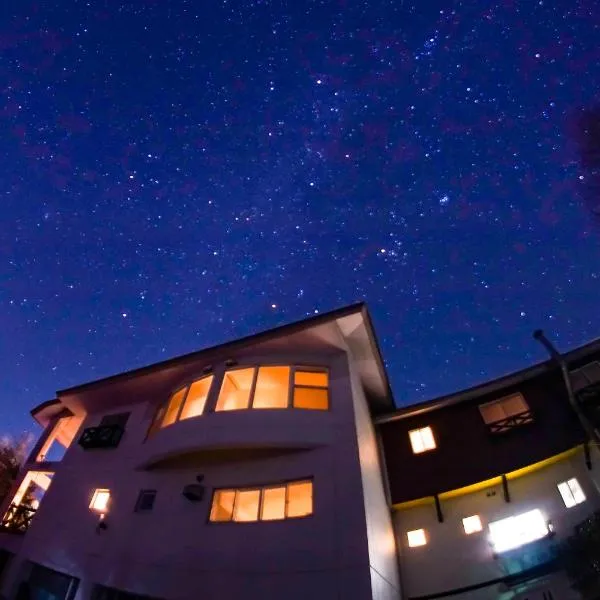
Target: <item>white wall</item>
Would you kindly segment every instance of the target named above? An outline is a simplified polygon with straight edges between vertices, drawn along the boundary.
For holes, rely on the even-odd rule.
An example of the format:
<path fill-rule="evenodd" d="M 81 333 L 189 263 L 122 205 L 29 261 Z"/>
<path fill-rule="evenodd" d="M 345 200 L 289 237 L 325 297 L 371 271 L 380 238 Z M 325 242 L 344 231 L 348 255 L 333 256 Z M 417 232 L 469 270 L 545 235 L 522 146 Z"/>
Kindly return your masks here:
<path fill-rule="evenodd" d="M 574 456 L 525 476 L 509 481 L 511 502 L 505 503 L 501 484 L 469 494 L 441 501 L 444 523 L 438 522 L 434 504 L 396 510 L 393 515 L 397 538 L 401 546 L 401 562 L 402 580 L 408 597 L 431 594 L 484 582 L 507 574 L 501 560 L 494 559 L 487 531 L 489 522 L 537 508 L 553 523 L 556 533 L 554 542 L 570 536 L 574 526 L 600 507 L 600 499 L 591 478 L 591 473 L 586 469 L 582 452 Z M 572 508 L 566 508 L 556 487 L 557 483 L 576 476 L 588 498 L 585 502 Z M 457 597 L 462 600 L 495 600 L 499 597 L 497 585 Z M 410 548 L 407 543 L 406 531 L 423 528 L 427 531 L 428 542 L 426 546 Z M 464 534 L 462 518 L 477 514 L 482 518 L 483 531 L 469 535 Z M 568 596 L 562 595 L 559 599 L 567 600 Z"/>
<path fill-rule="evenodd" d="M 386 496 L 383 478 L 384 470 L 378 448 L 376 434 L 365 396 L 358 377 L 350 360 L 350 379 L 352 386 L 356 431 L 362 481 L 362 491 L 368 539 L 369 561 L 372 591 L 372 598 L 376 600 L 398 600 L 401 596 L 397 550 L 389 504 Z"/>

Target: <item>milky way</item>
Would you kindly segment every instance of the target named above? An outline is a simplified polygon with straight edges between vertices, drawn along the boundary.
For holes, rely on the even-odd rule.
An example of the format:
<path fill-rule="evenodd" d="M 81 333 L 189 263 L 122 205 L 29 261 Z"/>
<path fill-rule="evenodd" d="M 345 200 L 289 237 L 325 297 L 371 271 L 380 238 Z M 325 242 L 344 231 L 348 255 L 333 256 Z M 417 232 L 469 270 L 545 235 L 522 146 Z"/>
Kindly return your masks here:
<path fill-rule="evenodd" d="M 577 127 L 581 113 L 598 101 L 600 81 L 600 6 L 596 1 L 459 2 L 359 1 L 103 1 L 43 3 L 6 1 L 0 9 L 0 303 L 0 428 L 16 433 L 29 426 L 28 410 L 62 388 L 156 361 L 360 300 L 369 302 L 398 403 L 415 402 L 461 388 L 546 358 L 530 335 L 541 326 L 563 351 L 599 335 L 600 228 L 585 198 L 586 176 L 578 156 Z"/>

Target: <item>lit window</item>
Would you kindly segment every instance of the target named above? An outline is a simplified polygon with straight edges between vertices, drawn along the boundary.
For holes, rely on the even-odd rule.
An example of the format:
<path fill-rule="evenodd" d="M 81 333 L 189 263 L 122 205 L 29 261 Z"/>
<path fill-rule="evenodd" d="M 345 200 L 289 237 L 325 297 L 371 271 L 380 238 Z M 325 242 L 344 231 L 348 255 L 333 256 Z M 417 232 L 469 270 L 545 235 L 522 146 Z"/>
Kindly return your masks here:
<path fill-rule="evenodd" d="M 313 513 L 312 498 L 312 482 L 309 481 L 303 482 L 288 484 L 287 489 L 287 500 L 286 517 L 299 517 L 308 515 Z"/>
<path fill-rule="evenodd" d="M 255 408 L 287 408 L 288 403 L 290 371 L 290 367 L 275 366 L 259 367 L 252 407 Z"/>
<path fill-rule="evenodd" d="M 328 390 L 328 373 L 321 371 L 310 371 L 296 370 L 294 374 L 294 383 L 293 404 L 294 408 L 317 410 L 327 410 L 329 407 Z"/>
<path fill-rule="evenodd" d="M 258 519 L 261 490 L 244 490 L 242 491 L 237 491 L 236 494 L 234 507 L 233 520 L 240 522 L 257 521 Z"/>
<path fill-rule="evenodd" d="M 436 448 L 436 444 L 431 427 L 426 427 L 410 431 L 409 432 L 409 436 L 413 452 L 416 454 L 428 451 Z"/>
<path fill-rule="evenodd" d="M 205 407 L 206 402 L 213 379 L 213 376 L 207 376 L 192 383 L 187 394 L 184 405 L 181 412 L 180 420 L 186 419 L 202 415 Z"/>
<path fill-rule="evenodd" d="M 211 521 L 229 521 L 232 519 L 234 502 L 236 493 L 235 490 L 217 490 L 214 495 L 210 518 Z"/>
<path fill-rule="evenodd" d="M 549 532 L 548 525 L 544 517 L 539 509 L 535 509 L 524 513 L 496 521 L 489 524 L 490 535 L 494 551 L 498 553 L 513 549 L 547 536 Z"/>
<path fill-rule="evenodd" d="M 92 499 L 89 506 L 90 509 L 98 512 L 103 513 L 107 512 L 110 499 L 110 491 L 107 489 L 95 489 Z"/>
<path fill-rule="evenodd" d="M 464 530 L 467 535 L 478 532 L 482 530 L 482 523 L 479 515 L 474 515 L 469 517 L 463 518 L 463 524 Z"/>
<path fill-rule="evenodd" d="M 187 390 L 187 388 L 184 388 L 174 393 L 172 397 L 171 397 L 167 406 L 166 412 L 162 422 L 162 427 L 165 427 L 174 423 L 177 419 L 178 413 Z"/>
<path fill-rule="evenodd" d="M 233 521 L 237 522 L 268 521 L 280 520 L 307 516 L 313 513 L 312 481 L 298 481 L 284 485 L 264 487 L 259 489 L 217 490 L 214 494 L 210 517 L 211 522 L 224 522 Z"/>
<path fill-rule="evenodd" d="M 243 368 L 229 371 L 225 373 L 218 400 L 215 410 L 220 411 L 247 409 L 250 403 L 250 394 L 255 372 L 255 368 Z"/>
<path fill-rule="evenodd" d="M 263 497 L 261 509 L 261 520 L 276 520 L 285 518 L 286 508 L 286 488 L 284 485 L 283 487 L 267 488 L 263 490 Z"/>
<path fill-rule="evenodd" d="M 517 393 L 507 397 L 480 405 L 479 409 L 485 423 L 490 426 L 493 432 L 500 433 L 519 425 L 523 425 L 533 421 L 529 407 L 521 394 Z"/>
<path fill-rule="evenodd" d="M 577 479 L 576 478 L 572 478 L 564 482 L 558 484 L 558 489 L 567 508 L 572 507 L 585 501 L 586 497 Z"/>
<path fill-rule="evenodd" d="M 420 529 L 407 532 L 407 538 L 409 547 L 417 547 L 426 545 L 427 543 L 426 533 L 424 529 Z"/>

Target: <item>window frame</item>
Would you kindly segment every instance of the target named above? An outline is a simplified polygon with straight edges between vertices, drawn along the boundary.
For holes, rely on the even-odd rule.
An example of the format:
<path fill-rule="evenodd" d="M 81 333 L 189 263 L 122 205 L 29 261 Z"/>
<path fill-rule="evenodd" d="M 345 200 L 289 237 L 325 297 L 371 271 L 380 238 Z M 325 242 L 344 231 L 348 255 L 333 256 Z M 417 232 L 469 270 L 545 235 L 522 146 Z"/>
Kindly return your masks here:
<path fill-rule="evenodd" d="M 488 429 L 490 433 L 497 434 L 506 432 L 524 425 L 528 425 L 534 422 L 534 416 L 531 408 L 525 397 L 522 393 L 518 391 L 477 405 L 478 409 L 481 418 L 484 424 Z M 496 404 L 502 408 L 504 415 L 502 418 L 491 421 L 487 421 L 482 409 Z M 504 406 L 505 403 L 518 396 L 526 408 L 520 412 L 507 415 Z"/>
<path fill-rule="evenodd" d="M 235 487 L 230 486 L 224 487 L 217 487 L 213 489 L 210 504 L 209 502 L 208 512 L 206 524 L 217 525 L 229 524 L 238 525 L 265 523 L 281 523 L 287 521 L 294 521 L 311 517 L 315 515 L 315 492 L 314 477 L 295 478 L 281 481 Z M 295 516 L 287 516 L 288 512 L 288 489 L 290 484 L 301 484 L 304 483 L 311 483 L 311 513 L 305 515 Z M 238 492 L 251 491 L 255 491 L 259 490 L 258 516 L 256 520 L 250 521 L 236 521 L 234 517 L 238 494 Z M 262 519 L 264 498 L 264 491 L 266 490 L 285 487 L 285 494 L 284 517 L 280 519 Z M 220 520 L 211 520 L 211 515 L 216 494 L 224 491 L 232 491 L 235 493 L 231 513 L 231 517 L 228 521 Z"/>
<path fill-rule="evenodd" d="M 154 509 L 154 504 L 156 499 L 157 493 L 157 489 L 141 489 L 138 494 L 138 496 L 135 503 L 133 512 L 138 513 L 143 513 L 152 512 Z M 152 506 L 149 508 L 141 508 L 142 500 L 144 496 L 152 493 Z"/>
<path fill-rule="evenodd" d="M 568 479 L 560 482 L 556 486 L 560 496 L 564 504 L 565 508 L 569 509 L 584 503 L 588 499 L 581 485 L 576 477 L 572 477 Z M 573 480 L 578 488 L 577 492 L 580 492 L 583 497 L 582 499 L 578 501 L 575 496 L 574 492 L 571 485 Z M 572 504 L 568 504 L 562 491 L 561 486 L 565 486 L 569 493 Z"/>
<path fill-rule="evenodd" d="M 413 455 L 422 455 L 437 449 L 438 448 L 438 444 L 431 425 L 427 425 L 422 427 L 418 427 L 414 429 L 409 430 L 408 433 L 409 444 Z M 422 442 L 422 431 L 429 429 L 434 443 L 433 447 L 424 447 L 424 450 L 416 451 L 413 445 L 411 434 L 412 433 L 418 432 Z"/>
<path fill-rule="evenodd" d="M 220 383 L 217 395 L 216 403 L 211 412 L 217 413 L 238 412 L 250 410 L 266 411 L 271 410 L 277 411 L 293 409 L 292 410 L 327 412 L 331 410 L 330 375 L 330 370 L 328 366 L 323 366 L 282 363 L 264 363 L 258 364 L 254 363 L 245 365 L 237 365 L 231 368 L 226 368 L 220 378 Z M 284 367 L 289 368 L 289 374 L 287 396 L 287 401 L 285 407 L 269 408 L 255 408 L 254 403 L 259 371 L 261 367 Z M 253 369 L 253 374 L 252 383 L 250 387 L 248 407 L 229 410 L 217 410 L 217 408 L 224 380 L 228 373 L 239 370 L 244 370 L 246 369 Z M 293 403 L 294 397 L 294 391 L 297 387 L 305 389 L 314 389 L 325 390 L 327 394 L 327 408 L 323 409 L 318 409 L 296 408 Z M 327 386 L 294 385 L 296 371 L 314 373 L 322 373 L 327 375 Z"/>

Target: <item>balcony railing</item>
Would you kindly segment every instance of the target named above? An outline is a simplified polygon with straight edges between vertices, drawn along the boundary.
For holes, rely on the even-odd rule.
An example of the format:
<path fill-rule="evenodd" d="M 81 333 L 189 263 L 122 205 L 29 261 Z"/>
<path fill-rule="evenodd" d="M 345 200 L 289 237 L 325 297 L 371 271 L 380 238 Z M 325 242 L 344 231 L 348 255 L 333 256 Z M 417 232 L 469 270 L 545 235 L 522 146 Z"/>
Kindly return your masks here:
<path fill-rule="evenodd" d="M 489 432 L 492 434 L 499 434 L 504 433 L 518 427 L 532 423 L 534 420 L 532 410 L 527 410 L 500 420 L 492 422 L 487 424 Z"/>
<path fill-rule="evenodd" d="M 37 509 L 24 505 L 19 505 L 11 504 L 8 510 L 4 516 L 0 525 L 0 529 L 14 533 L 25 533 L 29 527 L 34 516 L 35 516 Z"/>
<path fill-rule="evenodd" d="M 87 428 L 83 431 L 78 443 L 85 449 L 93 449 L 114 448 L 118 446 L 122 437 L 124 429 L 121 425 L 103 425 L 95 427 L 91 427 Z"/>

